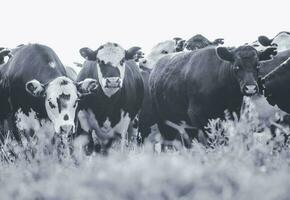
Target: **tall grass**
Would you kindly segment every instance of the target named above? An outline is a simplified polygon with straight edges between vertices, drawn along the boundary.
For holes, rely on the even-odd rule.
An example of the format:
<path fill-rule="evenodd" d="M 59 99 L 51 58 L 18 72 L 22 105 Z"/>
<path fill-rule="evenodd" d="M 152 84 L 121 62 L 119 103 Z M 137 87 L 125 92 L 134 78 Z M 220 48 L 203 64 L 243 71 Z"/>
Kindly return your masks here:
<path fill-rule="evenodd" d="M 199 200 L 226 199 L 259 199 L 268 200 L 277 199 L 281 200 L 290 198 L 290 152 L 287 146 L 278 149 L 274 147 L 280 144 L 280 138 L 271 140 L 269 128 L 265 127 L 259 118 L 251 101 L 246 99 L 240 118 L 236 117 L 232 120 L 229 116 L 224 120 L 216 119 L 211 121 L 207 128 L 209 137 L 210 148 L 206 148 L 194 140 L 192 149 L 161 153 L 157 153 L 152 150 L 152 146 L 148 143 L 141 147 L 130 145 L 122 150 L 117 144 L 112 148 L 108 156 L 96 155 L 88 156 L 84 154 L 82 146 L 86 143 L 86 138 L 79 138 L 72 142 L 67 143 L 63 141 L 52 146 L 51 137 L 45 128 L 37 135 L 38 137 L 25 142 L 22 147 L 7 138 L 1 150 L 0 177 L 0 198 L 4 200 L 15 199 L 66 199 L 70 200 L 77 199 L 98 199 L 102 200 L 137 199 L 195 199 Z M 280 128 L 276 131 L 281 133 L 286 130 Z M 75 150 L 70 154 L 70 146 Z M 18 157 L 12 156 L 11 151 Z M 57 148 L 57 144 L 63 145 Z"/>

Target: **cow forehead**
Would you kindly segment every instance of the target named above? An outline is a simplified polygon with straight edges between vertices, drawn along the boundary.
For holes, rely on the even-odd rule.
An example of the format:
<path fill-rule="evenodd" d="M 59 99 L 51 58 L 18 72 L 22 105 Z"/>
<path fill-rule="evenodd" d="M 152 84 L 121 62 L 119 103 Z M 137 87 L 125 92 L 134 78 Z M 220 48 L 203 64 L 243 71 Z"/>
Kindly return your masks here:
<path fill-rule="evenodd" d="M 285 40 L 290 40 L 290 34 L 286 32 L 283 32 L 279 34 L 274 38 L 272 43 L 279 43 L 284 41 Z"/>
<path fill-rule="evenodd" d="M 72 96 L 77 96 L 77 91 L 76 87 L 73 82 L 73 81 L 66 77 L 58 77 L 49 83 L 46 90 L 47 96 L 52 97 L 57 97 L 61 95 L 62 94 L 69 94 Z"/>
<path fill-rule="evenodd" d="M 171 40 L 169 40 L 162 42 L 158 43 L 155 47 L 152 48 L 152 52 L 161 52 L 162 50 L 166 50 L 170 52 L 174 52 L 175 50 L 175 41 Z"/>
<path fill-rule="evenodd" d="M 258 54 L 256 49 L 254 47 L 250 46 L 242 46 L 238 48 L 234 51 L 234 52 L 236 56 L 237 57 L 241 59 L 254 58 L 258 58 Z"/>
<path fill-rule="evenodd" d="M 123 48 L 119 45 L 115 43 L 106 43 L 106 44 L 101 46 L 103 47 L 99 49 L 97 55 L 97 59 L 98 59 L 104 62 L 105 64 L 110 63 L 114 66 L 118 66 L 120 65 L 120 61 L 124 59 L 125 57 L 125 52 L 126 52 L 124 48 Z"/>

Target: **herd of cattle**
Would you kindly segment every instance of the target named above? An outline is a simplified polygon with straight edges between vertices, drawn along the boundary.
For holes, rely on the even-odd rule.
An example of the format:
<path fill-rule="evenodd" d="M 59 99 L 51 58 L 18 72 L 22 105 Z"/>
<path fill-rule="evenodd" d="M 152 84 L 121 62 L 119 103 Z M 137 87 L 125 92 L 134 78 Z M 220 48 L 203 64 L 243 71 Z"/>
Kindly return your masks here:
<path fill-rule="evenodd" d="M 281 32 L 271 39 L 261 35 L 257 41 L 237 47 L 222 47 L 223 39 L 217 39 L 212 42 L 201 35 L 197 35 L 186 41 L 180 38 L 176 38 L 159 43 L 145 56 L 140 47 L 133 47 L 127 50 L 115 43 L 106 43 L 94 51 L 86 47 L 79 50 L 85 60 L 78 75 L 71 67 L 65 67 L 52 49 L 46 46 L 38 44 L 21 45 L 13 49 L 0 48 L 0 102 L 1 140 L 5 139 L 7 132 L 12 132 L 14 139 L 20 143 L 22 136 L 31 137 L 45 126 L 51 126 L 54 130 L 51 136 L 66 135 L 77 137 L 81 135 L 87 136 L 88 140 L 86 147 L 87 152 L 104 152 L 111 146 L 114 141 L 136 135 L 140 145 L 149 136 L 152 127 L 157 124 L 164 142 L 169 142 L 177 139 L 184 142 L 185 147 L 190 148 L 194 138 L 202 140 L 198 133 L 205 132 L 204 128 L 210 119 L 224 117 L 224 111 L 239 113 L 241 108 L 244 96 L 251 96 L 257 103 L 257 107 L 262 107 L 261 111 L 270 110 L 269 118 L 275 116 L 275 112 L 286 114 L 290 112 L 290 32 Z"/>

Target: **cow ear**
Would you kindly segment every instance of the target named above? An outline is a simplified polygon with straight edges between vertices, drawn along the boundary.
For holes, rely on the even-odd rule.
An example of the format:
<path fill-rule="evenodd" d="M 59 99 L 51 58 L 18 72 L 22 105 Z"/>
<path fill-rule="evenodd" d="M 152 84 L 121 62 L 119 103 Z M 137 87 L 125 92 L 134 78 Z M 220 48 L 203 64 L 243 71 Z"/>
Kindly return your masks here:
<path fill-rule="evenodd" d="M 79 93 L 81 96 L 90 94 L 95 91 L 96 91 L 99 85 L 97 80 L 95 79 L 88 78 L 84 80 L 77 83 L 76 84 L 77 89 Z"/>
<path fill-rule="evenodd" d="M 268 37 L 264 36 L 259 36 L 258 39 L 259 43 L 264 46 L 271 46 L 271 44 L 273 40 L 274 39 L 269 39 Z"/>
<path fill-rule="evenodd" d="M 214 45 L 221 45 L 219 44 L 223 45 L 224 43 L 224 39 L 222 38 L 217 38 L 219 39 L 215 39 L 213 42 Z"/>
<path fill-rule="evenodd" d="M 230 52 L 228 48 L 224 47 L 217 47 L 216 50 L 218 57 L 219 57 L 223 60 L 230 62 L 234 62 L 234 54 L 233 56 L 232 52 Z"/>
<path fill-rule="evenodd" d="M 35 97 L 45 97 L 45 87 L 46 89 L 45 85 L 40 83 L 39 81 L 34 79 L 35 80 L 32 80 L 26 83 L 25 87 L 26 91 Z"/>
<path fill-rule="evenodd" d="M 87 60 L 94 61 L 96 60 L 96 52 L 87 47 L 83 47 L 85 48 L 82 48 L 79 50 L 80 54 L 83 58 Z"/>
<path fill-rule="evenodd" d="M 276 56 L 277 54 L 277 48 L 276 46 L 272 46 L 270 47 L 269 47 L 266 49 L 262 51 L 258 52 L 259 59 L 260 61 L 264 61 L 269 60 L 273 58 L 273 56 Z"/>

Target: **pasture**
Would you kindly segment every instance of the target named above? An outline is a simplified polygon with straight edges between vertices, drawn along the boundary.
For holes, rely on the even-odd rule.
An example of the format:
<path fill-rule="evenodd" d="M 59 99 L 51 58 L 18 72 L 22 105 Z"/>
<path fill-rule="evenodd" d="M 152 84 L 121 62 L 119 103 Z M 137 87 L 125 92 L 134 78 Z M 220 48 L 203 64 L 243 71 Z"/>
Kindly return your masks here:
<path fill-rule="evenodd" d="M 38 140 L 25 141 L 22 148 L 8 138 L 1 149 L 0 180 L 0 189 L 1 199 L 46 200 L 98 199 L 107 200 L 130 199 L 166 199 L 196 199 L 200 200 L 213 199 L 261 199 L 265 200 L 276 199 L 289 199 L 290 193 L 290 152 L 287 146 L 281 146 L 283 138 L 279 137 L 279 131 L 288 133 L 288 129 L 284 127 L 279 127 L 276 132 L 278 136 L 273 140 L 266 144 L 269 129 L 263 126 L 251 101 L 247 97 L 240 119 L 214 120 L 208 126 L 211 138 L 211 148 L 206 148 L 195 141 L 191 150 L 183 148 L 180 144 L 178 149 L 164 152 L 153 151 L 152 144 L 148 142 L 144 146 L 138 147 L 134 141 L 122 148 L 118 144 L 114 145 L 107 156 L 95 154 L 91 156 L 86 156 L 80 147 L 84 141 L 83 137 L 71 144 L 76 148 L 71 156 L 67 144 L 62 147 L 60 152 L 56 152 L 56 147 L 51 145 L 46 134 L 51 131 L 44 128 L 37 134 Z M 11 155 L 12 151 L 17 157 Z"/>

